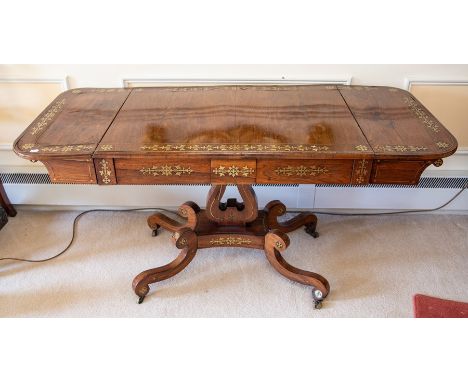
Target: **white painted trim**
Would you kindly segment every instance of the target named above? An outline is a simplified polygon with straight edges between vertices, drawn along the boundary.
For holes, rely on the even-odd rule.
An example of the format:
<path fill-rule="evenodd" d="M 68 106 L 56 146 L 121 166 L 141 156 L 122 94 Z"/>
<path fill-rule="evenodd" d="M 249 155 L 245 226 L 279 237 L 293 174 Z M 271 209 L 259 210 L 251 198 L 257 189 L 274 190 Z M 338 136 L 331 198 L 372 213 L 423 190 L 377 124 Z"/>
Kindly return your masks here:
<path fill-rule="evenodd" d="M 183 79 L 179 78 L 175 79 L 141 78 L 126 78 L 122 79 L 122 85 L 125 89 L 133 82 L 145 82 L 163 85 L 164 84 L 179 84 L 183 83 L 204 84 L 259 84 L 290 84 L 288 85 L 297 84 L 326 84 L 351 85 L 352 77 L 333 78 L 333 79 L 328 78 L 318 79 L 287 79 L 283 78 L 267 79 Z"/>
<path fill-rule="evenodd" d="M 404 88 L 410 92 L 412 85 L 434 85 L 438 86 L 449 85 L 457 85 L 464 86 L 468 85 L 468 78 L 464 79 L 433 79 L 414 77 L 406 77 L 404 81 Z"/>
<path fill-rule="evenodd" d="M 13 147 L 13 143 L 0 143 L 0 151 L 11 151 Z"/>
<path fill-rule="evenodd" d="M 69 90 L 69 85 L 68 76 L 66 76 L 62 78 L 0 78 L 0 83 L 33 83 L 31 84 L 40 83 L 51 83 L 60 84 L 62 88 L 63 91 Z"/>

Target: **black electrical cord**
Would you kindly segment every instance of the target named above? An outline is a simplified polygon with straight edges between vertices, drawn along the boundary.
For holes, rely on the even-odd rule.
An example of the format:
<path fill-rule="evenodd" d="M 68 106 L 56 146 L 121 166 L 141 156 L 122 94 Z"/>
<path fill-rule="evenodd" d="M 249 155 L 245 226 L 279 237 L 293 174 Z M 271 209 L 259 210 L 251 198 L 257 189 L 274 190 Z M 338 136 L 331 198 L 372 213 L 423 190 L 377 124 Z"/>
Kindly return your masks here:
<path fill-rule="evenodd" d="M 20 261 L 24 262 L 37 263 L 45 262 L 56 258 L 60 256 L 66 252 L 72 245 L 75 239 L 77 223 L 80 218 L 86 214 L 94 212 L 121 212 L 144 211 L 160 211 L 167 212 L 172 214 L 177 215 L 176 211 L 160 208 L 136 208 L 132 209 L 93 209 L 84 211 L 79 214 L 74 218 L 72 231 L 72 235 L 71 239 L 69 243 L 62 251 L 55 255 L 51 257 L 39 260 L 33 260 L 18 258 L 10 257 L 0 258 L 0 261 L 5 260 Z"/>
<path fill-rule="evenodd" d="M 39 260 L 33 260 L 10 257 L 0 258 L 0 261 L 5 260 L 18 261 L 34 263 L 39 263 L 48 261 L 57 258 L 66 252 L 72 245 L 76 236 L 76 229 L 79 218 L 86 214 L 94 212 L 121 212 L 144 211 L 161 211 L 177 215 L 176 211 L 160 208 L 135 208 L 133 209 L 95 209 L 84 211 L 77 215 L 74 219 L 71 239 L 68 245 L 59 253 L 51 257 Z M 388 215 L 411 213 L 430 212 L 440 210 L 449 204 L 459 196 L 464 190 L 468 188 L 468 183 L 466 183 L 454 196 L 441 206 L 431 209 L 427 209 L 407 210 L 373 213 L 342 213 L 324 212 L 314 211 L 315 214 L 345 216 L 365 216 Z"/>
<path fill-rule="evenodd" d="M 439 210 L 443 208 L 449 204 L 459 196 L 464 190 L 468 188 L 468 183 L 466 183 L 454 196 L 441 206 L 435 208 L 429 209 L 423 209 L 407 210 L 395 211 L 375 213 L 342 213 L 324 212 L 314 211 L 315 214 L 331 215 L 348 216 L 365 216 L 386 215 L 390 215 L 410 213 L 430 212 Z"/>

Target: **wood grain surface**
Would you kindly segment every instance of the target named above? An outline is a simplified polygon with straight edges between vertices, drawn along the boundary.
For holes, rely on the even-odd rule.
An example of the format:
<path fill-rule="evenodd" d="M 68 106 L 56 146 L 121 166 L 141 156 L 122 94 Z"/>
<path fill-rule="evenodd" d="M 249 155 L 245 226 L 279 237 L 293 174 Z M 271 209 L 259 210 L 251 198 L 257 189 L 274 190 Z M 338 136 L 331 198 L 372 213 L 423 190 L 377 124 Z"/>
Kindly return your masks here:
<path fill-rule="evenodd" d="M 15 142 L 14 149 L 17 154 L 29 160 L 38 160 L 45 163 L 54 182 L 115 184 L 262 183 L 383 183 L 416 184 L 424 168 L 432 164 L 441 165 L 440 160 L 456 152 L 457 142 L 447 129 L 418 101 L 409 92 L 391 87 L 313 85 L 273 86 L 221 86 L 114 89 L 75 89 L 62 94 L 48 106 Z M 220 176 L 213 171 L 227 161 L 234 164 L 240 160 L 255 164 L 255 170 L 246 176 Z M 111 181 L 100 181 L 98 165 L 107 160 L 112 172 Z M 94 169 L 84 163 L 94 159 Z"/>

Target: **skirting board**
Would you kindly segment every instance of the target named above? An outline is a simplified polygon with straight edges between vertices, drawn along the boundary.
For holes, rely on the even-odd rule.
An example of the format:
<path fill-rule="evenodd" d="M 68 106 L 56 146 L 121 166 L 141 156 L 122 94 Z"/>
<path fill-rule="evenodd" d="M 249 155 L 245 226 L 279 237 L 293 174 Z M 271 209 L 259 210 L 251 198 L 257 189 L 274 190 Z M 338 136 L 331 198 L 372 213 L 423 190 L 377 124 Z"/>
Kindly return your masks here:
<path fill-rule="evenodd" d="M 98 206 L 103 208 L 136 207 L 159 207 L 174 208 L 186 201 L 193 200 L 203 208 L 209 186 L 110 186 L 38 184 L 24 184 L 6 183 L 4 187 L 12 203 L 18 205 L 27 205 L 61 207 L 65 209 L 69 207 L 90 206 Z M 457 193 L 459 189 L 452 188 L 358 187 L 332 187 L 309 185 L 297 186 L 254 186 L 261 207 L 272 200 L 279 199 L 290 209 L 339 209 L 372 210 L 427 209 L 438 207 L 447 201 Z M 468 211 L 468 189 L 453 202 L 443 209 L 447 211 Z M 225 197 L 238 197 L 237 191 L 229 187 Z"/>

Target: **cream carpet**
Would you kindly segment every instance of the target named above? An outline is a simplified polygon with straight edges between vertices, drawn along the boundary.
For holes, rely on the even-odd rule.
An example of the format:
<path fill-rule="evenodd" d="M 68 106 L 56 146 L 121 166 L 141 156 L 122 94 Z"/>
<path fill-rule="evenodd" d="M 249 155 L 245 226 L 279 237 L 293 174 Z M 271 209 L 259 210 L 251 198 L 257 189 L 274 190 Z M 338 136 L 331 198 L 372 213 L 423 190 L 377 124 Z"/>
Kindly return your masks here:
<path fill-rule="evenodd" d="M 408 215 L 376 217 L 342 217 L 319 215 L 319 239 L 313 239 L 301 230 L 290 234 L 292 241 L 284 257 L 293 265 L 320 273 L 329 279 L 332 290 L 322 309 L 314 311 L 310 288 L 285 279 L 272 268 L 261 251 L 244 249 L 226 248 L 200 250 L 194 260 L 184 271 L 173 278 L 154 285 L 143 304 L 139 305 L 131 287 L 132 278 L 143 270 L 164 264 L 172 260 L 179 251 L 170 244 L 170 234 L 164 231 L 154 239 L 146 223 L 147 212 L 102 212 L 85 215 L 80 220 L 75 244 L 65 255 L 49 262 L 35 264 L 0 261 L 0 316 L 5 317 L 412 317 L 412 295 L 419 293 L 468 302 L 468 215 Z M 0 257 L 10 256 L 38 259 L 53 255 L 64 248 L 70 237 L 72 220 L 79 212 L 41 212 L 22 209 L 0 232 Z"/>

